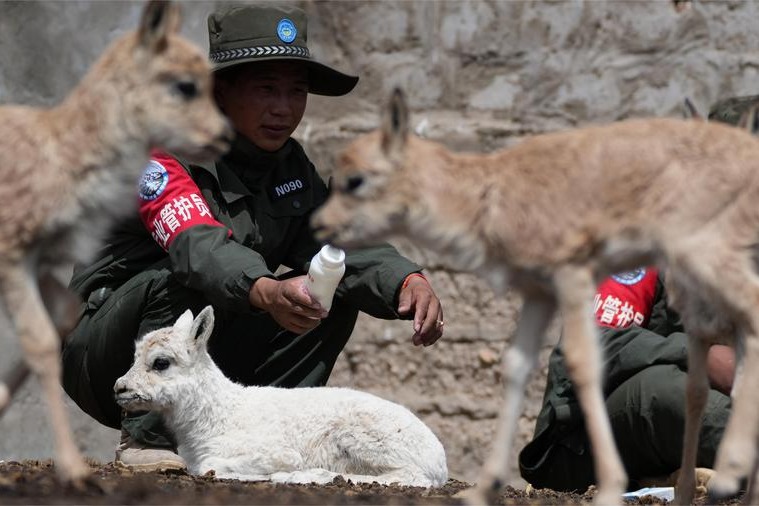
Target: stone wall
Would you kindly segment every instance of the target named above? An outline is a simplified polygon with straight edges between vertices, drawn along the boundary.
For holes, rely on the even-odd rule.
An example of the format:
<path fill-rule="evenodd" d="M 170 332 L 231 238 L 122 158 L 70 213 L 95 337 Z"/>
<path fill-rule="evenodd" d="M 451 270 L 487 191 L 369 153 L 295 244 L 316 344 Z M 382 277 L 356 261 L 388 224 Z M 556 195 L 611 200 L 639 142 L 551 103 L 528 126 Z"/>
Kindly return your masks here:
<path fill-rule="evenodd" d="M 341 99 L 313 97 L 301 127 L 296 133 L 324 176 L 329 176 L 336 152 L 357 134 L 377 126 L 377 112 L 394 86 L 402 86 L 408 95 L 415 130 L 426 137 L 444 142 L 456 149 L 485 152 L 517 142 L 526 135 L 631 117 L 681 115 L 683 98 L 688 95 L 703 112 L 716 100 L 732 95 L 757 93 L 759 35 L 753 25 L 759 6 L 752 1 L 696 2 L 694 8 L 678 14 L 665 0 L 627 2 L 575 1 L 483 1 L 316 1 L 299 3 L 311 14 L 310 45 L 317 58 L 362 77 L 354 93 Z M 430 348 L 413 348 L 410 322 L 385 322 L 362 317 L 330 383 L 369 390 L 409 406 L 433 428 L 447 448 L 452 477 L 471 481 L 488 450 L 501 393 L 500 355 L 514 331 L 519 297 L 496 298 L 483 282 L 468 274 L 449 273 L 433 256 L 406 243 L 397 246 L 424 266 L 446 309 L 446 334 L 439 344 Z M 136 24 L 141 4 L 107 2 L 25 3 L 0 3 L 0 103 L 54 104 L 65 95 L 109 40 Z M 51 443 L 33 381 L 0 423 L 0 459 L 52 456 Z M 554 324 L 542 352 L 539 371 L 529 386 L 515 451 L 529 438 L 541 400 L 547 356 L 559 333 Z M 78 437 L 89 456 L 110 460 L 117 433 L 97 426 L 73 407 Z M 191 2 L 184 5 L 184 33 L 205 47 L 205 16 L 216 2 Z M 10 360 L 5 346 L 1 368 Z M 521 484 L 514 470 L 511 483 Z"/>

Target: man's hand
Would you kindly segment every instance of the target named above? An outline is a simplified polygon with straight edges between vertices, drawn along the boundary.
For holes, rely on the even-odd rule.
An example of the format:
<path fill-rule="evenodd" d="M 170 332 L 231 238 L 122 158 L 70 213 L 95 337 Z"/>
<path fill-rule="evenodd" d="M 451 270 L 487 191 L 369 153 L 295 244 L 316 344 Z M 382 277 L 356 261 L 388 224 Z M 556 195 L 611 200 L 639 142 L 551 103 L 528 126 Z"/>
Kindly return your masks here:
<path fill-rule="evenodd" d="M 313 329 L 320 323 L 321 319 L 327 316 L 327 312 L 323 310 L 319 303 L 311 298 L 304 285 L 305 276 L 299 276 L 281 281 L 269 278 L 259 278 L 253 285 L 249 294 L 250 303 L 254 306 L 268 312 L 280 326 L 294 333 L 301 334 Z"/>
<path fill-rule="evenodd" d="M 423 276 L 411 274 L 407 277 L 403 287 L 400 292 L 399 299 L 398 313 L 402 315 L 413 313 L 414 317 L 413 324 L 415 333 L 412 337 L 412 344 L 428 346 L 433 344 L 442 336 L 444 323 L 442 305 L 427 281 Z"/>
<path fill-rule="evenodd" d="M 707 362 L 707 374 L 710 382 L 711 388 L 718 390 L 726 395 L 730 395 L 735 375 L 735 353 L 732 347 L 721 345 L 713 345 L 709 348 Z"/>

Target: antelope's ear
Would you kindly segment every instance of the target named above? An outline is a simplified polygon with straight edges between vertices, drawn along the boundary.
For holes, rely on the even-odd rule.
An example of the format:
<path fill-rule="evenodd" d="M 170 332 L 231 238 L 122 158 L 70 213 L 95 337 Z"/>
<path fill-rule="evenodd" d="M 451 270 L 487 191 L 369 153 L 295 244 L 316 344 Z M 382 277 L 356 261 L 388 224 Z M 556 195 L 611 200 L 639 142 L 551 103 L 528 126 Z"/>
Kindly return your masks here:
<path fill-rule="evenodd" d="M 193 321 L 190 336 L 195 339 L 196 347 L 205 346 L 212 333 L 214 325 L 214 316 L 213 307 L 209 305 L 204 308 Z"/>
<path fill-rule="evenodd" d="M 747 110 L 743 112 L 738 122 L 737 126 L 745 130 L 753 135 L 757 134 L 759 131 L 759 103 L 753 103 Z"/>
<path fill-rule="evenodd" d="M 381 130 L 381 144 L 383 153 L 388 157 L 394 159 L 398 159 L 402 157 L 407 143 L 407 139 L 409 132 L 409 113 L 404 94 L 400 88 L 395 88 L 390 98 L 388 105 L 383 115 Z"/>
<path fill-rule="evenodd" d="M 694 105 L 687 96 L 684 100 L 684 110 L 685 108 L 684 116 L 686 119 L 690 119 L 703 120 L 703 117 L 698 111 Z"/>
<path fill-rule="evenodd" d="M 178 32 L 181 20 L 180 11 L 178 5 L 166 0 L 151 0 L 145 6 L 142 13 L 140 24 L 138 30 L 138 38 L 140 46 L 154 53 L 160 53 L 165 50 L 168 44 L 168 36 Z"/>
<path fill-rule="evenodd" d="M 192 311 L 188 309 L 178 318 L 173 327 L 174 332 L 180 335 L 185 336 L 189 334 L 193 321 L 193 316 Z"/>

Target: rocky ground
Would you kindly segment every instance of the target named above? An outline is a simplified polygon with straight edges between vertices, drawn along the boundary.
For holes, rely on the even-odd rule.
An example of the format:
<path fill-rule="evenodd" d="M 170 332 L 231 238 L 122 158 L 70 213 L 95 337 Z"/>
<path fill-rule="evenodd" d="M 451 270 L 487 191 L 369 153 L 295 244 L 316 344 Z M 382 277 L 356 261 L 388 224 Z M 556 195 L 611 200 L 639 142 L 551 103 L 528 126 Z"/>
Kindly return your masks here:
<path fill-rule="evenodd" d="M 279 485 L 216 479 L 212 476 L 191 476 L 184 473 L 132 473 L 110 465 L 93 464 L 93 477 L 80 488 L 62 485 L 56 479 L 52 464 L 48 461 L 0 462 L 0 504 L 8 505 L 29 504 L 70 504 L 93 505 L 99 504 L 184 505 L 248 504 L 299 505 L 331 504 L 340 505 L 453 505 L 462 504 L 462 500 L 457 494 L 470 485 L 452 478 L 444 487 L 430 490 L 410 487 L 371 485 L 357 485 L 338 479 L 328 485 Z M 592 490 L 582 494 L 557 493 L 549 490 L 526 491 L 507 488 L 500 494 L 495 504 L 509 505 L 524 504 L 581 504 L 589 502 L 594 494 Z M 655 498 L 645 497 L 627 504 L 667 504 Z M 695 504 L 704 504 L 702 499 Z"/>

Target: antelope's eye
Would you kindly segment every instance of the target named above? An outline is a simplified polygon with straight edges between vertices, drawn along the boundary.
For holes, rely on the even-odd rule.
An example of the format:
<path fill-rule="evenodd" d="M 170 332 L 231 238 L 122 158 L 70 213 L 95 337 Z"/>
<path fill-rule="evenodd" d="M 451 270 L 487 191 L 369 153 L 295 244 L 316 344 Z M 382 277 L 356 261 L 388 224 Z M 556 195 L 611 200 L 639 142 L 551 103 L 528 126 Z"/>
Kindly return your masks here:
<path fill-rule="evenodd" d="M 364 177 L 360 175 L 355 175 L 347 178 L 344 187 L 344 191 L 347 193 L 352 193 L 361 186 L 364 182 Z"/>
<path fill-rule="evenodd" d="M 193 81 L 186 80 L 184 81 L 179 81 L 174 84 L 174 91 L 184 99 L 189 100 L 195 98 L 198 94 L 198 89 L 196 83 Z"/>
<path fill-rule="evenodd" d="M 152 368 L 153 370 L 162 371 L 167 369 L 170 365 L 170 361 L 168 358 L 162 357 L 158 357 L 153 361 Z"/>

